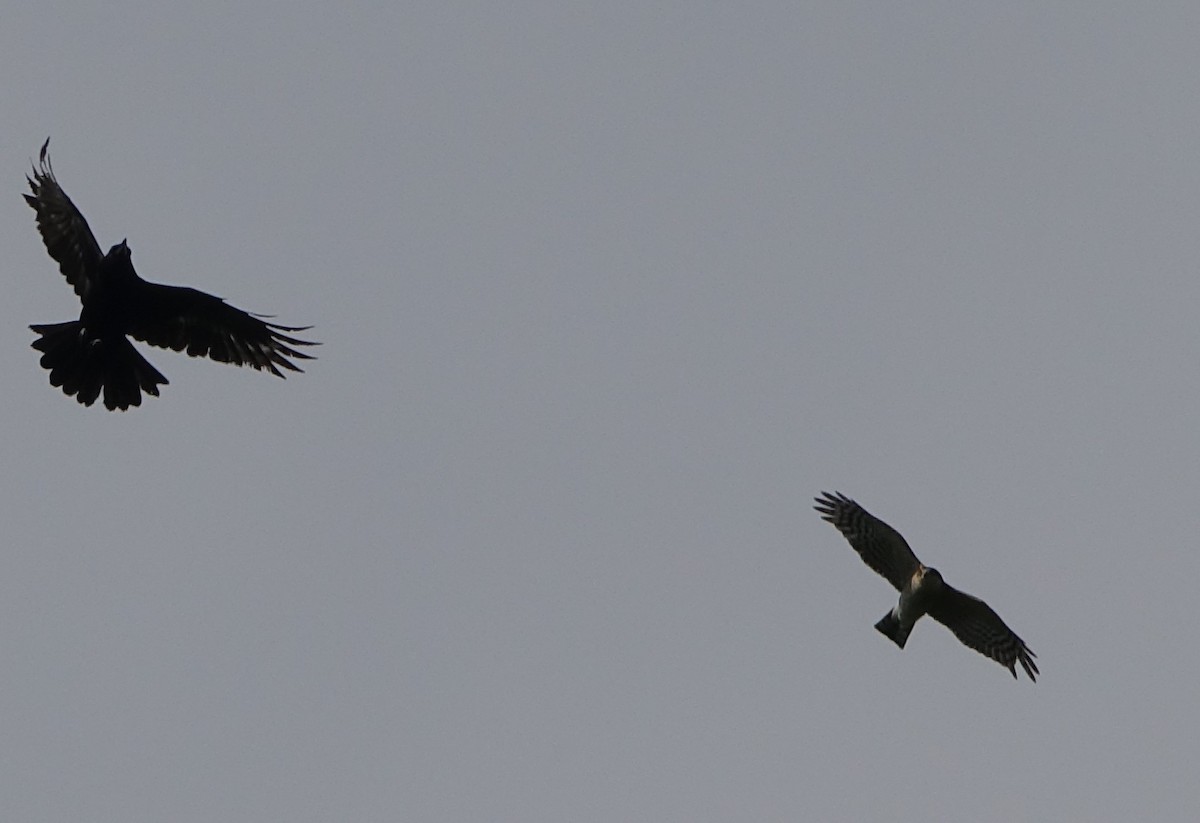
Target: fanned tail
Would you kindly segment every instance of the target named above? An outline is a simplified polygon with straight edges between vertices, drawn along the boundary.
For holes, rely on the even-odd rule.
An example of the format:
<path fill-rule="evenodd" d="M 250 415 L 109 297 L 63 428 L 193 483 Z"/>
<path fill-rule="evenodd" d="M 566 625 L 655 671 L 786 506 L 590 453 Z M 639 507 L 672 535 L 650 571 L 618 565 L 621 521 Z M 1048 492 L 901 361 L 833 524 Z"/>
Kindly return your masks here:
<path fill-rule="evenodd" d="M 882 619 L 875 624 L 876 628 L 887 637 L 893 641 L 899 648 L 903 649 L 910 631 L 905 631 L 898 618 L 894 610 L 887 613 Z"/>
<path fill-rule="evenodd" d="M 51 385 L 61 388 L 66 395 L 75 397 L 79 403 L 90 407 L 103 392 L 104 405 L 111 410 L 140 406 L 142 391 L 158 397 L 158 385 L 166 385 L 169 381 L 142 356 L 124 335 L 109 339 L 89 337 L 79 320 L 56 324 L 34 325 L 30 328 L 40 336 L 31 346 L 43 353 L 39 364 L 49 371 Z"/>

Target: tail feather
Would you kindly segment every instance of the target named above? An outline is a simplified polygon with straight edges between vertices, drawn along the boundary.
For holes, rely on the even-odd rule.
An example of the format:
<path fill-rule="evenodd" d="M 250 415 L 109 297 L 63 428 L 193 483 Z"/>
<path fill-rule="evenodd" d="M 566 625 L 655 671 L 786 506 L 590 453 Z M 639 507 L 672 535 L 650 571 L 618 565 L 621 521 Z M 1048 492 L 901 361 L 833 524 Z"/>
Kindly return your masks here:
<path fill-rule="evenodd" d="M 884 617 L 875 624 L 875 628 L 895 643 L 899 648 L 903 649 L 911 628 L 906 631 L 893 610 L 887 613 Z"/>
<path fill-rule="evenodd" d="M 79 320 L 62 323 L 30 326 L 40 336 L 31 346 L 43 353 L 39 364 L 50 372 L 50 383 L 85 406 L 91 406 L 103 392 L 104 405 L 111 410 L 140 406 L 142 391 L 154 396 L 159 394 L 158 385 L 166 385 L 169 381 L 142 356 L 124 336 L 112 338 L 96 338 L 88 336 Z"/>

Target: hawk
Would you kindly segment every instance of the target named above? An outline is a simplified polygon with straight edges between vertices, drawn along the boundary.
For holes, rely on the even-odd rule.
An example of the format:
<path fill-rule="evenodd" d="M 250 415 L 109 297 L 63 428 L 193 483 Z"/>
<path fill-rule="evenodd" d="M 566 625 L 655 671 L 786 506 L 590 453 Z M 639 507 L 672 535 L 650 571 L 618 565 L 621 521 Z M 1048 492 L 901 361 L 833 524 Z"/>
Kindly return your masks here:
<path fill-rule="evenodd" d="M 1035 655 L 986 603 L 946 584 L 938 570 L 922 565 L 903 537 L 894 529 L 868 512 L 853 500 L 839 493 L 822 492 L 814 507 L 824 520 L 835 526 L 870 567 L 890 582 L 900 592 L 899 603 L 874 626 L 902 649 L 917 619 L 927 614 L 950 629 L 962 643 L 1007 667 L 1016 680 L 1016 664 L 1020 663 L 1032 682 L 1037 680 L 1038 668 L 1034 660 Z"/>
<path fill-rule="evenodd" d="M 156 397 L 168 380 L 135 349 L 128 337 L 156 346 L 260 370 L 284 377 L 280 370 L 303 371 L 287 358 L 314 359 L 294 347 L 317 345 L 288 335 L 311 328 L 280 326 L 224 303 L 222 299 L 194 289 L 157 284 L 142 280 L 134 270 L 125 240 L 103 253 L 83 216 L 57 182 L 47 153 L 49 138 L 42 148 L 24 199 L 35 210 L 37 226 L 49 254 L 83 303 L 78 321 L 30 326 L 40 336 L 31 346 L 43 353 L 39 364 L 50 372 L 50 383 L 85 406 L 91 406 L 102 393 L 107 410 L 124 410 L 141 404 L 142 392 Z"/>

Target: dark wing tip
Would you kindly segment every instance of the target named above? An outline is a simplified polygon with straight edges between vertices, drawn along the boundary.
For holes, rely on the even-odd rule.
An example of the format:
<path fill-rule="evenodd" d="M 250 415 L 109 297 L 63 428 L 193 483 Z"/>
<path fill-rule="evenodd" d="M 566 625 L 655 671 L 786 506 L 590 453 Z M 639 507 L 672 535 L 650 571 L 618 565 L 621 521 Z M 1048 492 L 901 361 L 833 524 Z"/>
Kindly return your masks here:
<path fill-rule="evenodd" d="M 292 345 L 315 346 L 323 345 L 319 342 L 302 340 L 279 333 L 281 332 L 294 333 L 308 331 L 314 327 L 310 325 L 294 327 L 268 322 L 274 315 L 246 312 L 251 316 L 262 321 L 265 326 L 269 329 L 273 338 Z M 313 356 L 296 353 L 296 356 L 308 359 L 314 359 Z"/>
<path fill-rule="evenodd" d="M 1005 661 L 1016 679 L 1016 664 L 1019 663 L 1032 682 L 1036 682 L 1037 677 L 1040 673 L 1035 661 L 1036 655 L 1016 633 L 1005 627 L 1010 635 L 1011 651 L 1005 656 L 1009 658 Z"/>
<path fill-rule="evenodd" d="M 307 331 L 313 328 L 312 324 L 300 327 L 290 327 L 264 321 L 266 326 L 275 331 L 292 333 L 303 332 Z M 319 343 L 306 343 L 309 345 L 319 345 Z"/>
<path fill-rule="evenodd" d="M 1025 643 L 1022 639 L 1009 629 L 1004 627 L 1008 635 L 999 645 L 989 649 L 979 649 L 986 655 L 996 660 L 1008 669 L 1015 679 L 1019 679 L 1016 667 L 1018 662 L 1032 682 L 1036 682 L 1037 677 L 1040 673 L 1034 659 L 1036 655 Z"/>
<path fill-rule="evenodd" d="M 54 179 L 52 165 L 48 153 L 48 148 L 50 139 L 48 136 L 40 149 L 38 158 L 38 162 L 35 166 L 31 160 L 31 166 L 33 166 L 34 176 L 32 180 L 28 179 L 31 187 L 37 194 L 36 184 L 40 184 L 43 179 Z"/>
<path fill-rule="evenodd" d="M 313 326 L 295 327 L 290 327 L 269 323 L 264 323 L 270 331 L 271 339 L 278 344 L 284 344 L 281 348 L 290 356 L 305 359 L 315 359 L 315 356 L 293 350 L 288 347 L 294 346 L 320 346 L 321 342 L 309 341 L 283 334 L 281 332 L 295 333 L 309 330 Z"/>
<path fill-rule="evenodd" d="M 853 505 L 854 501 L 843 494 L 839 492 L 830 493 L 822 491 L 820 496 L 814 498 L 815 504 L 813 509 L 822 515 L 822 519 L 833 524 L 838 508 L 847 505 Z"/>
<path fill-rule="evenodd" d="M 289 327 L 260 320 L 268 331 L 269 343 L 265 351 L 259 351 L 259 358 L 251 357 L 246 360 L 255 369 L 264 369 L 281 378 L 286 378 L 279 368 L 294 372 L 303 373 L 303 369 L 288 359 L 315 360 L 315 356 L 295 349 L 299 346 L 317 346 L 321 343 L 300 339 L 283 333 L 304 332 L 313 326 Z M 262 318 L 261 314 L 255 317 Z"/>
<path fill-rule="evenodd" d="M 1022 640 L 1018 654 L 1018 660 L 1029 677 L 1032 682 L 1036 682 L 1037 677 L 1040 673 L 1037 665 L 1034 661 L 1035 655 L 1033 651 L 1025 646 Z M 1015 666 L 1013 666 L 1013 673 L 1016 678 Z"/>

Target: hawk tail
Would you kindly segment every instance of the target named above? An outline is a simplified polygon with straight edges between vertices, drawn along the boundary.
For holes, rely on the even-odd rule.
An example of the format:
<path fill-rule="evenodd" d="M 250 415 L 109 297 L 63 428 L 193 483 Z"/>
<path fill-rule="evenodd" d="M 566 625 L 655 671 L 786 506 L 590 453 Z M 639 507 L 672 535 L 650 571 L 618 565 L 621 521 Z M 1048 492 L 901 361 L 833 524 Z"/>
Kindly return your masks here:
<path fill-rule="evenodd" d="M 896 615 L 895 610 L 891 610 L 884 617 L 875 624 L 875 628 L 895 643 L 899 648 L 903 649 L 912 627 L 905 629 Z"/>
<path fill-rule="evenodd" d="M 51 385 L 61 388 L 66 395 L 75 397 L 79 403 L 90 407 L 103 391 L 104 404 L 110 410 L 140 406 L 142 390 L 156 397 L 159 393 L 157 386 L 169 382 L 133 346 L 125 336 L 105 339 L 89 336 L 79 320 L 62 323 L 30 326 L 40 337 L 32 343 L 32 347 L 43 353 L 39 364 L 49 371 Z"/>

